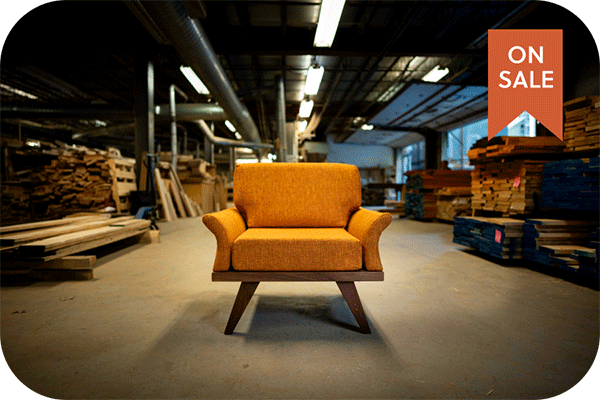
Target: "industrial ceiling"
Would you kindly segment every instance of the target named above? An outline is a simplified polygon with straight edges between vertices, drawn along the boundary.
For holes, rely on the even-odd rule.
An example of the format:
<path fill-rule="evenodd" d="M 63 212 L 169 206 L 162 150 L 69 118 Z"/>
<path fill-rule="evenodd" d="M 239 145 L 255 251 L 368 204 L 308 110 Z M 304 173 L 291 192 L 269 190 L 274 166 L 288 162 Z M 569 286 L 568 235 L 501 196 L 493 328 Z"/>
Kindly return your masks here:
<path fill-rule="evenodd" d="M 531 28 L 564 29 L 566 43 L 569 36 L 594 42 L 579 19 L 551 3 L 532 1 L 398 1 L 346 0 L 332 47 L 315 47 L 313 43 L 322 0 L 251 0 L 246 1 L 183 1 L 185 13 L 202 27 L 235 94 L 251 115 L 263 142 L 273 143 L 277 136 L 276 88 L 279 77 L 283 77 L 285 93 L 285 118 L 287 122 L 297 121 L 300 102 L 305 98 L 304 87 L 308 67 L 318 63 L 325 71 L 318 93 L 307 97 L 315 102 L 308 130 L 303 137 L 323 142 L 329 137 L 338 142 L 381 144 L 399 148 L 416 139 L 423 130 L 443 132 L 464 122 L 487 117 L 487 29 Z M 186 94 L 187 102 L 215 104 L 215 96 L 198 94 L 179 70 L 184 60 L 177 47 L 145 1 L 64 1 L 45 4 L 25 15 L 9 34 L 2 50 L 0 88 L 2 135 L 13 134 L 20 129 L 63 140 L 72 139 L 94 145 L 112 144 L 123 149 L 133 149 L 136 92 L 135 85 L 136 60 L 146 59 L 154 63 L 155 105 L 168 104 L 170 85 L 174 84 Z M 439 83 L 422 83 L 421 78 L 437 65 L 450 71 Z M 220 120 L 214 122 L 216 135 L 234 139 L 233 133 Z M 157 139 L 168 141 L 168 125 L 157 118 Z M 193 123 L 188 130 L 200 138 L 202 133 Z M 374 126 L 371 130 L 360 129 L 365 124 Z"/>

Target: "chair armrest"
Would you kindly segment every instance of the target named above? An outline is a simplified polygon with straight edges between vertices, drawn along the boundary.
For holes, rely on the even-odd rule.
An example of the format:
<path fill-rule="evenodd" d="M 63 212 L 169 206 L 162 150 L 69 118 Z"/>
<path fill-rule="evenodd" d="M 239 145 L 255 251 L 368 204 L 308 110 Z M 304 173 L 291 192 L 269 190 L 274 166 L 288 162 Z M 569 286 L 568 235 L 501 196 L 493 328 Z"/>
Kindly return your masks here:
<path fill-rule="evenodd" d="M 214 271 L 227 271 L 231 263 L 231 254 L 233 241 L 247 229 L 245 221 L 239 211 L 235 207 L 217 212 L 204 215 L 202 219 L 207 228 L 215 235 L 217 242 L 217 248 L 215 260 L 213 268 Z"/>
<path fill-rule="evenodd" d="M 347 231 L 361 242 L 363 249 L 363 265 L 368 270 L 374 270 L 378 271 L 383 270 L 379 252 L 379 239 L 381 234 L 392 221 L 392 215 L 388 213 L 383 213 L 359 208 L 350 218 L 347 229 Z"/>

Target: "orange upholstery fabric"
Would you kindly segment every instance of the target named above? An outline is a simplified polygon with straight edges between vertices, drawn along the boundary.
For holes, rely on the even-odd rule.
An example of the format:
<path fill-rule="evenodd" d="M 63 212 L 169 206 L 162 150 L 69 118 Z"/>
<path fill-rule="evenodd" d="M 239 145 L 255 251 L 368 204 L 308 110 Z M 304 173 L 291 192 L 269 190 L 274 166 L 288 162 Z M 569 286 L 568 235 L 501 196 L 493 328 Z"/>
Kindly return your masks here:
<path fill-rule="evenodd" d="M 391 223 L 392 219 L 391 214 L 377 212 L 361 208 L 354 213 L 350 219 L 347 229 L 350 234 L 359 239 L 362 245 L 362 253 L 364 266 L 368 270 L 377 270 L 379 271 L 383 269 L 379 252 L 379 240 L 382 232 Z"/>
<path fill-rule="evenodd" d="M 250 228 L 240 235 L 233 243 L 232 265 L 235 270 L 258 271 L 340 271 L 358 270 L 362 268 L 362 251 L 360 241 L 341 228 Z"/>
<path fill-rule="evenodd" d="M 345 227 L 351 214 L 359 208 L 361 201 L 360 175 L 357 167 L 350 165 L 329 163 L 285 163 L 263 164 L 237 164 L 234 176 L 234 204 L 246 219 L 248 228 L 283 227 Z"/>
<path fill-rule="evenodd" d="M 202 221 L 215 236 L 217 240 L 217 250 L 213 270 L 216 271 L 227 271 L 231 264 L 231 253 L 234 240 L 246 230 L 246 224 L 242 216 L 237 209 L 232 208 L 213 213 L 203 215 Z"/>

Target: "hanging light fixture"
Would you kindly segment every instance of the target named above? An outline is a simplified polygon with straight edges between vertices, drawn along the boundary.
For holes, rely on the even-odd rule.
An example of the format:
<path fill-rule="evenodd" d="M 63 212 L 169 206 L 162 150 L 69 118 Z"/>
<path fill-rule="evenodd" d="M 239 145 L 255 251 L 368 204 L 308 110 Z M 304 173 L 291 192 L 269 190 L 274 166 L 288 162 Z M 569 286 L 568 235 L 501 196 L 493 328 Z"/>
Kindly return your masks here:
<path fill-rule="evenodd" d="M 336 33 L 342 12 L 345 4 L 345 0 L 322 0 L 318 23 L 314 41 L 314 47 L 331 47 Z"/>
<path fill-rule="evenodd" d="M 305 90 L 304 88 L 305 95 L 317 95 L 324 73 L 324 66 L 310 66 L 308 70 L 307 76 L 305 84 Z"/>
<path fill-rule="evenodd" d="M 303 100 L 300 105 L 299 113 L 299 117 L 302 118 L 306 118 L 310 117 L 314 104 L 315 103 L 311 100 Z"/>

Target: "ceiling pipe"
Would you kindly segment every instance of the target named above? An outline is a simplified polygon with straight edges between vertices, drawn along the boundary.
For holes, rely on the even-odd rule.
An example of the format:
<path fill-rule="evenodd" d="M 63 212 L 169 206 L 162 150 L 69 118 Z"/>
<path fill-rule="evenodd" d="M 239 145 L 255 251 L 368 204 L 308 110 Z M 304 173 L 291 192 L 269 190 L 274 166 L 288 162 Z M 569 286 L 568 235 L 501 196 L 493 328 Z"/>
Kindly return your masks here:
<path fill-rule="evenodd" d="M 152 1 L 143 3 L 149 14 L 171 42 L 184 63 L 191 67 L 200 78 L 209 90 L 211 94 L 223 108 L 231 122 L 246 141 L 253 142 L 260 144 L 261 140 L 258 130 L 248 110 L 239 100 L 207 37 L 205 32 L 198 20 L 191 19 L 181 1 Z"/>
<path fill-rule="evenodd" d="M 175 109 L 178 120 L 189 121 L 194 121 L 201 119 L 211 121 L 223 121 L 228 119 L 226 114 L 222 107 L 214 104 L 200 103 L 185 103 L 181 104 L 176 104 Z M 162 117 L 166 117 L 170 116 L 170 105 L 168 104 L 156 106 L 156 115 Z"/>
<path fill-rule="evenodd" d="M 133 118 L 134 114 L 133 110 L 104 106 L 94 105 L 86 106 L 58 107 L 43 105 L 45 106 L 4 106 L 0 107 L 0 112 L 3 118 L 19 118 L 34 119 L 59 118 L 99 119 L 120 117 L 118 118 Z"/>
<path fill-rule="evenodd" d="M 224 138 L 215 136 L 211 129 L 209 127 L 204 120 L 199 120 L 195 122 L 205 136 L 212 144 L 217 145 L 231 147 L 239 147 L 257 149 L 263 149 L 267 148 L 272 150 L 275 147 L 271 144 L 268 144 L 252 142 L 248 142 Z"/>

